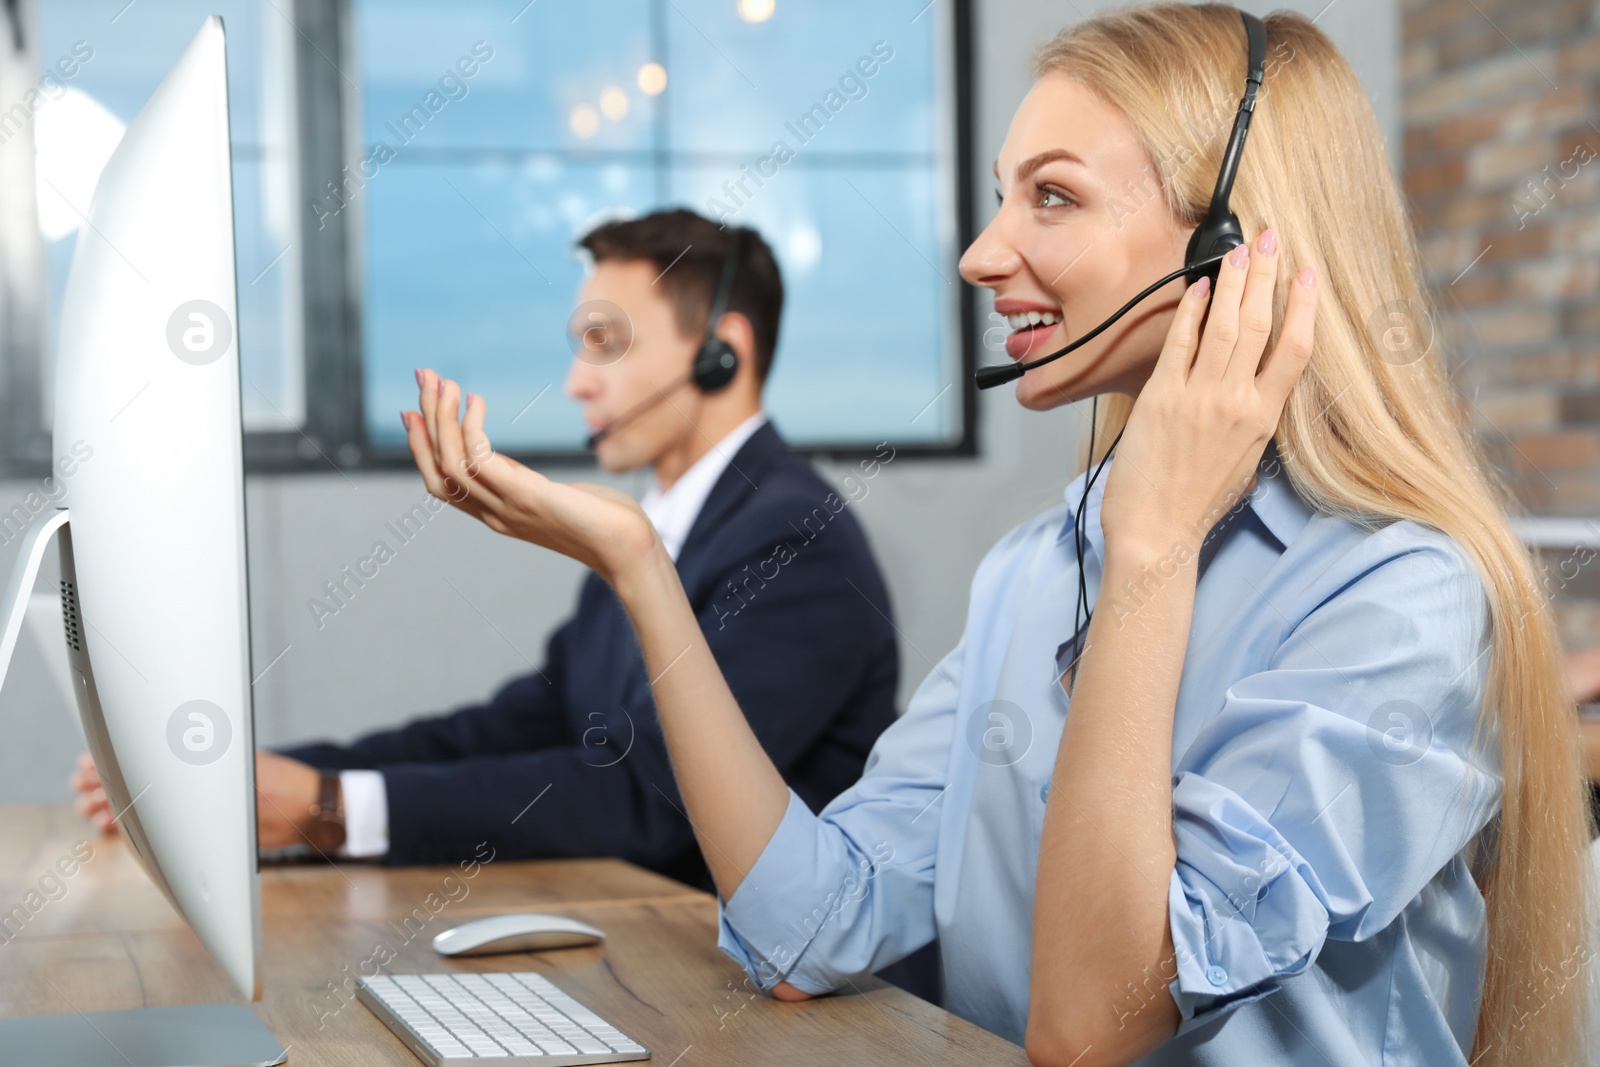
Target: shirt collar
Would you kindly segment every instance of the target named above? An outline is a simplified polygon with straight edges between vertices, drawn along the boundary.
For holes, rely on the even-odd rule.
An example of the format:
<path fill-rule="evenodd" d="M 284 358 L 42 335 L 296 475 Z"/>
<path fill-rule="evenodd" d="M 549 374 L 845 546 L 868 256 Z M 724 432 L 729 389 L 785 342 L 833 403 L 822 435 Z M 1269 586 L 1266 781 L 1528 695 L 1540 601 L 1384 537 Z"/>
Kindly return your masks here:
<path fill-rule="evenodd" d="M 664 492 L 655 479 L 639 504 L 655 527 L 671 557 L 676 561 L 691 529 L 713 488 L 736 454 L 754 433 L 767 422 L 766 414 L 759 410 L 717 442 Z"/>
<path fill-rule="evenodd" d="M 1274 441 L 1269 441 L 1258 467 L 1256 484 L 1248 499 L 1248 506 L 1268 532 L 1285 548 L 1300 534 L 1314 513 L 1292 487 Z M 1100 559 L 1104 560 L 1104 538 L 1100 517 L 1105 486 L 1116 460 L 1114 452 L 1091 489 L 1085 507 L 1085 531 L 1087 547 Z M 1071 482 L 1065 490 L 1066 517 L 1056 543 L 1074 537 L 1074 526 L 1084 482 L 1094 472 L 1092 466 Z"/>

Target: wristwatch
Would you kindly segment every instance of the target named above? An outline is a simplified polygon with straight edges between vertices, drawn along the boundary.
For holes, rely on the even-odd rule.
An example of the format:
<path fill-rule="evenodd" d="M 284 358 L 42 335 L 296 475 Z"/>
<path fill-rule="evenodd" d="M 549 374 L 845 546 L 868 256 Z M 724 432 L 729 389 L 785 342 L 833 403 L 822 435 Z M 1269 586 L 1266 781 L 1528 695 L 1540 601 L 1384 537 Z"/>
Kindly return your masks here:
<path fill-rule="evenodd" d="M 332 854 L 344 844 L 346 839 L 346 827 L 342 801 L 341 777 L 338 772 L 321 772 L 318 797 L 310 809 L 310 819 L 303 829 L 303 833 L 312 847 L 325 854 Z"/>

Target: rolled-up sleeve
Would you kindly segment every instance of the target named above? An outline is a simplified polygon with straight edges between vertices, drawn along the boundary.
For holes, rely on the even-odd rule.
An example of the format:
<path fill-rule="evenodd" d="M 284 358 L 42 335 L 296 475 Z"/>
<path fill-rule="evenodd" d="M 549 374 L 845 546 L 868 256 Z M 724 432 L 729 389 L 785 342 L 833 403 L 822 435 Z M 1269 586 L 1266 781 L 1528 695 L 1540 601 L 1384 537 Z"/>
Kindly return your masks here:
<path fill-rule="evenodd" d="M 928 676 L 915 693 L 905 714 L 881 735 L 869 755 L 862 778 L 815 815 L 791 789 L 787 810 L 774 834 L 731 898 L 719 907 L 718 946 L 767 991 L 785 980 L 807 993 L 821 994 L 841 987 L 853 977 L 874 972 L 928 944 L 935 937 L 933 885 L 941 799 L 946 785 L 962 648 L 959 644 Z"/>
<path fill-rule="evenodd" d="M 1314 962 L 1327 939 L 1362 941 L 1387 927 L 1447 865 L 1463 854 L 1497 809 L 1501 785 L 1494 731 L 1477 732 L 1490 658 L 1489 614 L 1481 583 L 1467 558 L 1444 537 L 1408 523 L 1392 527 L 1326 571 L 1291 587 L 1256 591 L 1259 611 L 1278 611 L 1286 626 L 1269 668 L 1229 685 L 1215 714 L 1174 766 L 1173 821 L 1177 858 L 1167 897 L 1177 970 L 1168 987 L 1181 1013 L 1180 1034 L 1273 991 Z"/>

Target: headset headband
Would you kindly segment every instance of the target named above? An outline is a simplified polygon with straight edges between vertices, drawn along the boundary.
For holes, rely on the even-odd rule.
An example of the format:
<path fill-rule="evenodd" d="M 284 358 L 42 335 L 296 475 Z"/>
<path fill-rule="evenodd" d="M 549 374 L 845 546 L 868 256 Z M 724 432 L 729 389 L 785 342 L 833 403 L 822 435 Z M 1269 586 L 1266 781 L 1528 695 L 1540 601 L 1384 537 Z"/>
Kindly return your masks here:
<path fill-rule="evenodd" d="M 1201 269 L 1197 264 L 1244 242 L 1236 215 L 1230 210 L 1229 201 L 1243 147 L 1255 107 L 1258 90 L 1264 80 L 1266 48 L 1266 30 L 1260 19 L 1247 12 L 1239 11 L 1247 32 L 1248 46 L 1247 80 L 1244 94 L 1238 108 L 1206 215 L 1191 237 L 1186 256 L 1185 284 L 1198 280 L 1203 274 L 1215 277 L 1220 263 Z"/>
<path fill-rule="evenodd" d="M 745 235 L 743 228 L 735 227 L 732 231 L 733 245 L 724 263 L 706 327 L 708 337 L 713 333 L 720 318 L 726 313 L 738 265 L 742 257 Z"/>

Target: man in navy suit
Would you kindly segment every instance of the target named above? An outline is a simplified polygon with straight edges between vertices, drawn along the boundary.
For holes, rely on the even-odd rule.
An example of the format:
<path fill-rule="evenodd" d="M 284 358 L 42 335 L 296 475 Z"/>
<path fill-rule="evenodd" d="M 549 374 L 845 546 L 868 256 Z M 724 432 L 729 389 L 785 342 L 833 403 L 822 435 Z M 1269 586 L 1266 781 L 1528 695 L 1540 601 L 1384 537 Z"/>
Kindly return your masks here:
<path fill-rule="evenodd" d="M 899 660 L 886 588 L 849 502 L 893 452 L 886 447 L 837 493 L 789 450 L 761 410 L 761 394 L 776 344 L 784 290 L 775 258 L 758 233 L 723 229 L 690 211 L 674 211 L 603 225 L 580 241 L 595 261 L 572 322 L 577 351 L 566 384 L 593 432 L 612 427 L 597 443 L 598 462 L 610 472 L 652 467 L 657 483 L 641 501 L 674 558 L 713 653 L 762 744 L 799 795 L 816 811 L 860 776 L 872 743 L 894 719 Z M 267 849 L 304 843 L 329 856 L 365 857 L 395 865 L 451 862 L 472 856 L 486 842 L 497 858 L 617 856 L 709 890 L 711 883 L 674 782 L 643 662 L 629 621 L 607 584 L 591 572 L 582 588 L 576 613 L 550 639 L 543 668 L 510 681 L 487 702 L 338 745 L 321 743 L 258 756 L 260 844 Z M 688 381 L 696 354 L 712 332 L 729 345 L 739 361 L 730 383 L 706 393 Z M 75 776 L 83 810 L 109 829 L 110 814 L 90 763 Z M 707 323 L 729 259 L 738 247 L 723 315 Z"/>

